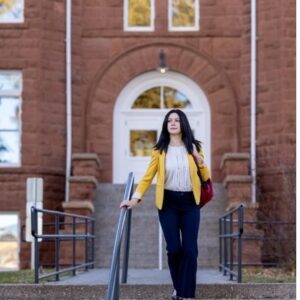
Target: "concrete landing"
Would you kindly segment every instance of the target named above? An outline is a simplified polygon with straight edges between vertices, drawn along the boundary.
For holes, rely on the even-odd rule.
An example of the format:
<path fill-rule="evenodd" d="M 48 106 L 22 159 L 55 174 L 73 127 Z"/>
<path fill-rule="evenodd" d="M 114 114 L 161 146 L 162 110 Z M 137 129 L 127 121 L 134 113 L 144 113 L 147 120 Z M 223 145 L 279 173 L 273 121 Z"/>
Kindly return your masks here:
<path fill-rule="evenodd" d="M 168 270 L 148 269 L 129 269 L 128 274 L 128 278 L 127 283 L 132 285 L 136 284 L 155 285 L 161 284 L 170 285 L 172 284 L 170 274 Z M 73 277 L 69 277 L 62 280 L 58 282 L 51 282 L 46 284 L 55 285 L 90 285 L 107 284 L 109 276 L 109 269 L 93 269 L 86 272 L 81 273 Z M 206 269 L 202 270 L 198 270 L 197 275 L 197 284 L 235 284 L 237 281 L 230 281 L 228 276 L 223 276 L 222 273 L 217 270 L 213 269 Z"/>

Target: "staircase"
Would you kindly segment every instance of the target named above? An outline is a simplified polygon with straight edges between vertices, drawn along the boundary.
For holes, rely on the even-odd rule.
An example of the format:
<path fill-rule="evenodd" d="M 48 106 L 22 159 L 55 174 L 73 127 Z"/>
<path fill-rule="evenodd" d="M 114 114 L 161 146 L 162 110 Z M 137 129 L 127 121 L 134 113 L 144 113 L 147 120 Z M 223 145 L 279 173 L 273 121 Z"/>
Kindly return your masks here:
<path fill-rule="evenodd" d="M 129 268 L 158 268 L 158 238 L 159 232 L 157 210 L 154 205 L 155 193 L 155 186 L 151 186 L 147 192 L 141 204 L 133 209 L 132 218 L 130 255 L 129 264 Z M 114 239 L 116 227 L 119 215 L 119 205 L 122 199 L 124 191 L 124 184 L 98 184 L 97 189 L 95 206 L 96 230 L 96 236 L 95 255 L 96 267 L 107 268 L 110 266 Z M 214 184 L 215 193 L 214 200 L 202 209 L 201 214 L 200 232 L 198 243 L 199 250 L 198 263 L 198 268 L 217 268 L 219 256 L 218 231 L 218 218 L 224 213 L 226 205 L 225 192 L 222 184 Z M 163 241 L 163 267 L 167 269 L 167 263 L 165 251 L 165 245 Z"/>

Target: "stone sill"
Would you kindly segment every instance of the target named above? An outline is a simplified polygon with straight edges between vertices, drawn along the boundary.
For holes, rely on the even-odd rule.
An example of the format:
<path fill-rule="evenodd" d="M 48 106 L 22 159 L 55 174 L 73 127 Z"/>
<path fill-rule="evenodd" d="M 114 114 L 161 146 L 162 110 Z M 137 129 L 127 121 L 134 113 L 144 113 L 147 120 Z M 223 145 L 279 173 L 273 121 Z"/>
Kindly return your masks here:
<path fill-rule="evenodd" d="M 229 175 L 224 179 L 223 184 L 226 188 L 228 184 L 233 183 L 252 183 L 252 177 L 248 175 Z"/>
<path fill-rule="evenodd" d="M 95 208 L 92 202 L 88 200 L 81 201 L 75 200 L 77 201 L 72 201 L 72 200 L 68 202 L 63 202 L 62 207 L 65 209 L 88 209 L 92 212 L 94 213 L 95 212 Z"/>
<path fill-rule="evenodd" d="M 102 164 L 97 154 L 95 153 L 75 153 L 73 154 L 72 155 L 72 160 L 94 160 L 96 161 L 98 166 L 101 170 L 102 166 Z"/>
<path fill-rule="evenodd" d="M 70 176 L 69 178 L 69 182 L 72 183 L 94 183 L 96 187 L 98 183 L 98 182 L 96 178 L 93 176 Z"/>
<path fill-rule="evenodd" d="M 226 161 L 227 160 L 249 160 L 250 158 L 250 154 L 248 153 L 242 153 L 236 152 L 238 153 L 225 153 L 222 158 L 220 165 L 221 170 L 223 168 Z"/>

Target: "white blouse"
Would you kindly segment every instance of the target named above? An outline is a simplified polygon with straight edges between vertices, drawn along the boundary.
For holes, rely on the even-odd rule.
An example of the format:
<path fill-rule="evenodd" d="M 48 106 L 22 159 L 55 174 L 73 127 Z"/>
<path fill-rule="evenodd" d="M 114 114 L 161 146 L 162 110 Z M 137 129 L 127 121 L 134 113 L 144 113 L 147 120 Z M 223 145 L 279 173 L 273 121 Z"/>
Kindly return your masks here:
<path fill-rule="evenodd" d="M 173 146 L 169 145 L 166 157 L 165 172 L 166 170 L 165 179 L 165 184 L 164 188 L 168 190 L 185 192 L 188 191 L 192 191 L 192 187 L 189 170 L 189 165 L 188 161 L 187 152 L 185 146 Z"/>

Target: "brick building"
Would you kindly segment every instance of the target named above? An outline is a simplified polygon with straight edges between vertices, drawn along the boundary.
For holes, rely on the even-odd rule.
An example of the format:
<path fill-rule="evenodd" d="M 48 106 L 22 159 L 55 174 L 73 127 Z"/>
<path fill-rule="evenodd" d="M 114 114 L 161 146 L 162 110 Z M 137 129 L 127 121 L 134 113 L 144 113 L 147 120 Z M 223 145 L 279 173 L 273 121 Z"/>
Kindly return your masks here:
<path fill-rule="evenodd" d="M 158 136 L 163 115 L 170 107 L 181 107 L 186 110 L 196 135 L 203 142 L 208 164 L 211 168 L 214 182 L 225 182 L 228 189 L 229 206 L 241 202 L 247 203 L 250 210 L 255 208 L 255 217 L 262 216 L 267 219 L 295 221 L 295 97 L 296 93 L 295 74 L 295 0 L 257 0 L 256 143 L 257 189 L 254 205 L 250 200 L 251 174 L 249 170 L 251 140 L 250 136 L 251 56 L 251 1 L 239 0 L 159 1 L 75 0 L 72 4 L 72 129 L 73 176 L 82 171 L 80 163 L 89 160 L 101 166 L 100 176 L 95 176 L 99 182 L 121 183 L 132 168 L 139 179 L 149 159 L 148 152 Z M 25 223 L 26 207 L 26 179 L 33 176 L 42 177 L 44 181 L 44 208 L 70 210 L 71 206 L 64 205 L 66 169 L 66 29 L 66 3 L 62 0 L 18 0 L 0 2 L 0 219 L 15 216 L 18 224 L 17 239 L 19 267 L 28 267 L 30 260 L 30 244 L 21 241 L 20 230 Z M 80 194 L 81 185 L 73 178 L 70 182 L 72 197 Z M 164 75 L 157 72 L 162 50 L 168 70 Z M 142 19 L 136 6 L 138 2 L 144 9 Z M 180 9 L 180 4 L 186 5 L 188 12 Z M 236 184 L 237 192 L 229 187 Z M 75 181 L 77 188 L 72 190 Z"/>

